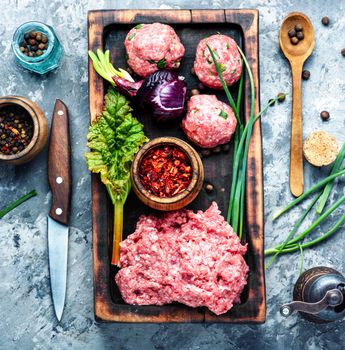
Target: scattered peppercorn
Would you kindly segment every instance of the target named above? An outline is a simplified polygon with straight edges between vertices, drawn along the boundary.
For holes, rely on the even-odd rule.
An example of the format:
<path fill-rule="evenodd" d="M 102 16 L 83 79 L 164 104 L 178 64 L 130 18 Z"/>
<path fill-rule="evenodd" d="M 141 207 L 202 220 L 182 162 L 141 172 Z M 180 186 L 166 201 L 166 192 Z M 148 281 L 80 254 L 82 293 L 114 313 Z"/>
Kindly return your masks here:
<path fill-rule="evenodd" d="M 325 111 L 322 111 L 320 114 L 321 119 L 325 121 L 327 121 L 330 117 L 330 116 L 329 112 Z"/>
<path fill-rule="evenodd" d="M 324 16 L 321 21 L 323 25 L 328 26 L 329 24 L 329 17 L 325 16 Z"/>
<path fill-rule="evenodd" d="M 280 102 L 284 102 L 286 98 L 286 94 L 284 93 L 280 93 L 282 92 L 278 93 L 278 101 Z"/>
<path fill-rule="evenodd" d="M 302 73 L 302 78 L 303 80 L 307 80 L 309 79 L 311 74 L 310 75 L 310 71 L 306 70 L 303 70 Z"/>
<path fill-rule="evenodd" d="M 289 37 L 291 38 L 296 36 L 296 31 L 294 29 L 290 29 L 288 32 Z"/>
<path fill-rule="evenodd" d="M 214 186 L 212 184 L 208 183 L 205 185 L 205 191 L 208 193 L 212 192 L 214 190 Z"/>
<path fill-rule="evenodd" d="M 292 37 L 290 40 L 290 41 L 293 45 L 297 45 L 299 43 L 299 39 L 296 37 Z"/>
<path fill-rule="evenodd" d="M 304 35 L 302 31 L 298 31 L 300 32 L 297 32 L 296 36 L 299 41 L 300 39 L 300 41 L 304 39 Z"/>
<path fill-rule="evenodd" d="M 187 188 L 191 181 L 193 172 L 189 158 L 181 149 L 175 146 L 158 146 L 148 151 L 141 161 L 139 168 L 139 175 L 141 182 L 146 189 L 153 194 L 159 197 L 172 197 L 182 192 Z"/>
<path fill-rule="evenodd" d="M 194 75 L 195 75 L 195 70 L 193 66 L 191 69 L 191 74 Z"/>
<path fill-rule="evenodd" d="M 30 57 L 34 57 L 43 55 L 45 51 L 48 47 L 48 37 L 42 33 L 41 32 L 37 32 L 31 31 L 32 32 L 25 33 L 23 38 L 23 42 L 20 43 L 19 48 L 21 52 L 25 55 Z"/>
<path fill-rule="evenodd" d="M 295 27 L 295 31 L 298 32 L 303 31 L 303 28 L 301 24 L 296 24 Z"/>
<path fill-rule="evenodd" d="M 341 51 L 342 56 L 344 56 L 345 58 L 345 49 L 344 47 Z"/>
<path fill-rule="evenodd" d="M 201 92 L 197 89 L 192 89 L 191 91 L 191 95 L 194 96 L 195 95 L 199 95 L 200 93 Z"/>
<path fill-rule="evenodd" d="M 0 110 L 0 153 L 7 155 L 12 155 L 17 153 L 23 150 L 30 142 L 32 138 L 33 134 L 33 123 L 26 110 L 21 107 L 6 106 Z"/>
<path fill-rule="evenodd" d="M 205 88 L 205 86 L 201 83 L 198 84 L 198 89 L 200 90 L 204 90 Z"/>
<path fill-rule="evenodd" d="M 275 104 L 275 100 L 274 99 L 270 99 L 268 102 L 270 106 L 273 106 Z"/>

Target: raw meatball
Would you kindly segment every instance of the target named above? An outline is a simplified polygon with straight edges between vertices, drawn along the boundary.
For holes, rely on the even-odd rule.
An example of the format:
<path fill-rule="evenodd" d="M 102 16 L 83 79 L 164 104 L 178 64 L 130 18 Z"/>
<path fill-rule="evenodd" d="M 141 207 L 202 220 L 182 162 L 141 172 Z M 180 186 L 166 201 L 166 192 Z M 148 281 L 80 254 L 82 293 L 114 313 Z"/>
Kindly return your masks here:
<path fill-rule="evenodd" d="M 155 23 L 151 24 L 140 24 L 130 30 L 125 39 L 125 46 L 128 57 L 128 65 L 132 68 L 134 72 L 143 77 L 147 77 L 159 69 L 167 68 L 166 69 L 178 68 L 180 64 L 180 59 L 183 57 L 185 50 L 173 28 L 168 25 L 159 23 Z"/>
<path fill-rule="evenodd" d="M 205 85 L 211 88 L 217 89 L 221 89 L 222 85 L 217 73 L 217 71 L 208 48 L 206 45 L 210 46 L 214 53 L 222 71 L 223 77 L 227 85 L 230 86 L 236 83 L 239 79 L 242 73 L 242 60 L 235 41 L 230 37 L 225 35 L 217 34 L 201 40 L 197 47 L 196 54 L 196 58 L 194 64 L 194 70 L 200 81 Z"/>
<path fill-rule="evenodd" d="M 187 108 L 187 114 L 182 122 L 182 127 L 189 139 L 203 148 L 212 148 L 230 141 L 231 137 L 235 131 L 237 123 L 237 120 L 231 107 L 221 101 L 219 101 L 215 95 L 195 95 L 189 100 Z"/>

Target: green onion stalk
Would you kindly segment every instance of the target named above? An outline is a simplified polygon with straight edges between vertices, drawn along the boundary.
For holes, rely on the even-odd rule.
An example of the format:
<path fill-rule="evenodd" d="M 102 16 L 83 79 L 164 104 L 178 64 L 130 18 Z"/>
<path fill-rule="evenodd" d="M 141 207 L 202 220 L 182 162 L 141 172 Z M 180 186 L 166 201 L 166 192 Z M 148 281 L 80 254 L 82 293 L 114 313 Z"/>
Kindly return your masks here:
<path fill-rule="evenodd" d="M 316 192 L 317 193 L 298 219 L 292 229 L 283 243 L 271 248 L 265 250 L 265 256 L 273 255 L 267 263 L 265 268 L 268 268 L 272 264 L 279 254 L 291 253 L 299 250 L 301 252 L 305 249 L 313 246 L 327 239 L 337 231 L 345 221 L 345 217 L 343 214 L 341 217 L 327 232 L 316 238 L 302 243 L 314 230 L 319 224 L 325 220 L 337 209 L 345 202 L 345 195 L 340 197 L 337 201 L 330 205 L 328 209 L 324 211 L 325 206 L 334 185 L 335 179 L 344 175 L 345 175 L 345 168 L 341 166 L 345 157 L 345 143 L 341 149 L 331 170 L 330 175 L 325 178 L 314 185 L 302 195 L 293 201 L 284 208 L 274 215 L 273 221 L 274 220 L 293 208 L 302 201 Z M 315 205 L 317 203 L 316 213 L 320 215 L 311 225 L 298 236 L 294 237 L 302 223 Z"/>
<path fill-rule="evenodd" d="M 233 98 L 224 80 L 221 69 L 216 57 L 215 51 L 211 49 L 209 45 L 207 45 L 209 51 L 216 68 L 220 80 L 230 105 L 233 110 L 237 120 L 237 125 L 234 136 L 234 158 L 233 162 L 231 188 L 227 216 L 227 221 L 238 235 L 241 239 L 243 234 L 244 218 L 244 205 L 247 162 L 249 148 L 249 144 L 254 124 L 268 108 L 278 100 L 279 96 L 277 96 L 273 99 L 263 108 L 259 114 L 255 116 L 255 88 L 253 76 L 248 62 L 242 50 L 238 47 L 239 52 L 242 57 L 250 82 L 250 91 L 251 97 L 249 121 L 244 125 L 241 119 L 241 103 L 243 88 L 243 72 L 239 84 L 238 95 L 236 103 Z"/>

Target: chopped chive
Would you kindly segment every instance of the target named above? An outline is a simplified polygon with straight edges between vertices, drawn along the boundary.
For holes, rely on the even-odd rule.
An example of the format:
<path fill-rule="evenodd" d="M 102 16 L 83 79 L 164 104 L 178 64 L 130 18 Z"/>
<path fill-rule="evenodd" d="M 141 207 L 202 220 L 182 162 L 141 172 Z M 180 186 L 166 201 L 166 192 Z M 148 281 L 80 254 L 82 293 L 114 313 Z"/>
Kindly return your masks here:
<path fill-rule="evenodd" d="M 139 24 L 134 27 L 136 30 L 137 30 L 142 28 L 143 24 Z"/>
<path fill-rule="evenodd" d="M 8 213 L 18 206 L 32 197 L 33 197 L 37 195 L 37 191 L 36 190 L 32 190 L 32 191 L 26 194 L 15 201 L 0 211 L 0 218 L 2 218 Z"/>
<path fill-rule="evenodd" d="M 228 42 L 226 45 L 227 50 L 228 49 L 230 49 L 230 46 Z"/>
<path fill-rule="evenodd" d="M 133 32 L 133 33 L 129 35 L 128 40 L 130 41 L 135 37 L 136 33 Z"/>
<path fill-rule="evenodd" d="M 220 116 L 225 119 L 227 119 L 228 115 L 225 111 L 222 110 L 219 115 Z"/>
<path fill-rule="evenodd" d="M 227 71 L 226 70 L 226 66 L 224 64 L 220 63 L 219 65 L 221 72 Z"/>
<path fill-rule="evenodd" d="M 164 58 L 162 59 L 157 62 L 157 67 L 160 69 L 166 68 L 165 67 L 166 62 Z"/>

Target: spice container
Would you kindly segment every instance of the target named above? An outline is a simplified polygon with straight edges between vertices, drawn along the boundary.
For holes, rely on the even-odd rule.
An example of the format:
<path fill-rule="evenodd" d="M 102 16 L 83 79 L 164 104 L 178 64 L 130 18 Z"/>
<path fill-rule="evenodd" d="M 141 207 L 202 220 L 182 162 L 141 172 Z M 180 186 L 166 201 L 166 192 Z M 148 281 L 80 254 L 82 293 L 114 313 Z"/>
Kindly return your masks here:
<path fill-rule="evenodd" d="M 43 112 L 37 104 L 23 97 L 15 96 L 0 97 L 0 162 L 6 162 L 12 164 L 20 164 L 25 163 L 31 160 L 41 152 L 46 144 L 48 132 L 48 126 L 46 118 Z"/>
<path fill-rule="evenodd" d="M 133 190 L 141 201 L 152 208 L 164 211 L 177 210 L 187 205 L 194 200 L 201 190 L 204 178 L 204 171 L 202 162 L 197 152 L 187 143 L 177 138 L 171 137 L 160 137 L 152 140 L 143 146 L 136 155 L 132 164 L 131 175 Z"/>
<path fill-rule="evenodd" d="M 29 70 L 40 74 L 44 74 L 58 67 L 58 66 L 63 55 L 63 48 L 53 28 L 45 24 L 38 22 L 28 22 L 21 25 L 16 31 L 13 37 L 12 48 L 19 65 Z"/>

